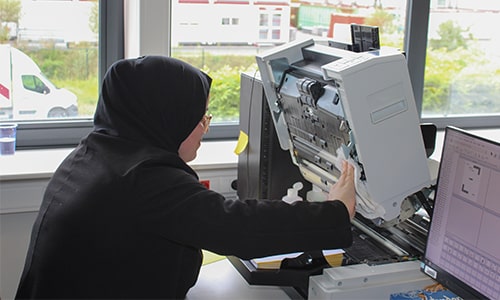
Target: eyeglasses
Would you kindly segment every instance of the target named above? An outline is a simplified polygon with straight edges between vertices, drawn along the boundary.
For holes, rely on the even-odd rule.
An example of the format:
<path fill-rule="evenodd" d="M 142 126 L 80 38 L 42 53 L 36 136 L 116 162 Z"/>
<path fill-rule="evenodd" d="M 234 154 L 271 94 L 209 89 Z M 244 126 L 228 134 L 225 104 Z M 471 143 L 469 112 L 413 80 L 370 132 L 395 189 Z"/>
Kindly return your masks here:
<path fill-rule="evenodd" d="M 201 124 L 203 128 L 205 133 L 207 133 L 208 132 L 210 123 L 213 116 L 211 115 L 213 114 L 207 114 L 209 115 L 204 115 L 200 123 Z"/>

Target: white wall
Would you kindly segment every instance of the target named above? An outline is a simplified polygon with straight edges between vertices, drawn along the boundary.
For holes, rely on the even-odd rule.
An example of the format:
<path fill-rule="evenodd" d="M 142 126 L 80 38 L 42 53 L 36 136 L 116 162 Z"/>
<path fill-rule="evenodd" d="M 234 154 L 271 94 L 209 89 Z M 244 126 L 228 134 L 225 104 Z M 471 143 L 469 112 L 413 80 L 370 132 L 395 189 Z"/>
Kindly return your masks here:
<path fill-rule="evenodd" d="M 22 213 L 2 214 L 0 220 L 0 299 L 13 299 L 19 281 L 23 266 L 33 223 L 35 221 L 37 212 Z"/>

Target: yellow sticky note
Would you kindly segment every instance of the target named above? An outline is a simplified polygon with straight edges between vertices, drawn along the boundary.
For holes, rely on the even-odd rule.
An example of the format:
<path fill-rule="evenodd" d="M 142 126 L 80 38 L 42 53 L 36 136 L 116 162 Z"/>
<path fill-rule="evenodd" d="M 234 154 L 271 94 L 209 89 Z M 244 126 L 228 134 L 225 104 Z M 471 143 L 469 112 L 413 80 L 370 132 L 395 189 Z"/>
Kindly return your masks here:
<path fill-rule="evenodd" d="M 246 148 L 248 144 L 248 135 L 242 131 L 240 130 L 238 141 L 235 149 L 234 152 L 236 155 L 240 155 Z"/>

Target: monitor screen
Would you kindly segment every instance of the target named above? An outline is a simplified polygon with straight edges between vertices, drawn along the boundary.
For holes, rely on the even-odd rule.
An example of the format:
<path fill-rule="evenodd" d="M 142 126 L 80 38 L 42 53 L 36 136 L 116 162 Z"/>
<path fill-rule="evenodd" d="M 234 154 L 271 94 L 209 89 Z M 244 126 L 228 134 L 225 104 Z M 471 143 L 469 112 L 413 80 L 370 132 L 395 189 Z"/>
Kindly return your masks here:
<path fill-rule="evenodd" d="M 421 269 L 425 273 L 458 295 L 466 299 L 478 299 L 485 298 L 500 299 L 500 241 L 500 143 L 491 141 L 454 127 L 446 127 L 435 198 L 434 209 L 428 236 L 425 254 Z"/>

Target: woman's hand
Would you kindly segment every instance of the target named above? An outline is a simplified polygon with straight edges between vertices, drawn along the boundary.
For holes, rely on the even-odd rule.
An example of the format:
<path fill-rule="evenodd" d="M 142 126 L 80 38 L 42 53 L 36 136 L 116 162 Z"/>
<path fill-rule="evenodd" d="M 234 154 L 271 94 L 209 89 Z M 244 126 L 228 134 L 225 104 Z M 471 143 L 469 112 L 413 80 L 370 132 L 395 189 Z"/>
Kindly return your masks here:
<path fill-rule="evenodd" d="M 351 219 L 354 218 L 356 201 L 355 192 L 354 171 L 354 167 L 347 162 L 348 161 L 343 161 L 342 172 L 337 183 L 332 186 L 329 192 L 328 199 L 331 200 L 339 200 L 343 202 L 347 208 Z"/>

